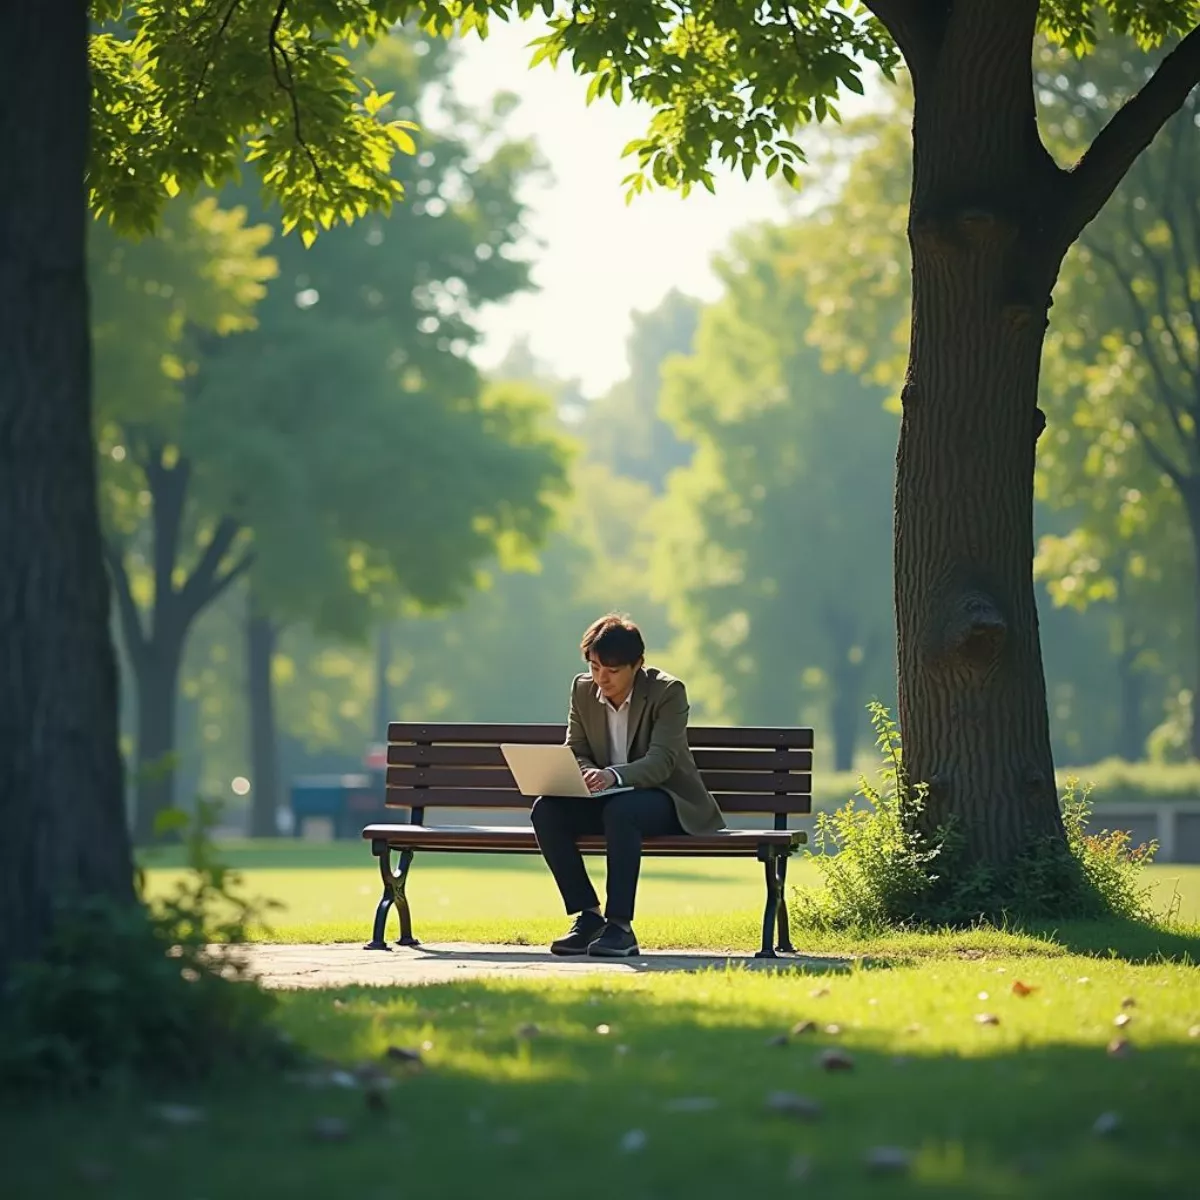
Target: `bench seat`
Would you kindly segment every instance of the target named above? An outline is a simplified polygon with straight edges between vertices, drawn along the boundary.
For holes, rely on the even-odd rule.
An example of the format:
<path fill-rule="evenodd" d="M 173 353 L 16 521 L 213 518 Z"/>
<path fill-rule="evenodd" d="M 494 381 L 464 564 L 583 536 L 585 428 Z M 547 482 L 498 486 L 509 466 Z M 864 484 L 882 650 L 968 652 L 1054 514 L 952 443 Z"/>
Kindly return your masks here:
<path fill-rule="evenodd" d="M 539 853 L 533 828 L 502 826 L 438 826 L 403 824 L 375 824 L 364 827 L 363 838 L 372 841 L 380 840 L 397 849 L 484 852 Z M 664 836 L 643 839 L 643 854 L 647 856 L 731 856 L 758 857 L 760 845 L 793 849 L 805 841 L 805 833 L 797 830 L 759 830 L 727 829 L 712 834 Z M 603 854 L 607 846 L 602 834 L 579 837 L 576 842 L 583 853 Z"/>

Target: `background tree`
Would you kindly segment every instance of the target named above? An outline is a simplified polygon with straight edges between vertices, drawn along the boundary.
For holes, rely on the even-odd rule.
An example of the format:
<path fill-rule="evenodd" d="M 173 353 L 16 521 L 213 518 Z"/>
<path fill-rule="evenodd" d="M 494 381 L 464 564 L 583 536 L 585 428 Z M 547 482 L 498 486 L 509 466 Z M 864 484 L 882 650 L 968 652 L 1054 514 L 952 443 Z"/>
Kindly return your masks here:
<path fill-rule="evenodd" d="M 513 386 L 485 390 L 465 355 L 475 338 L 472 311 L 526 283 L 528 265 L 509 252 L 522 227 L 515 190 L 530 161 L 530 147 L 499 140 L 490 117 L 479 127 L 455 109 L 456 139 L 430 139 L 415 200 L 388 219 L 374 216 L 329 234 L 311 250 L 281 236 L 279 277 L 258 309 L 258 328 L 235 339 L 204 339 L 182 372 L 185 388 L 165 382 L 167 407 L 144 415 L 138 428 L 155 439 L 157 460 L 132 455 L 137 493 L 149 493 L 157 560 L 149 638 L 142 635 L 121 554 L 111 556 L 129 646 L 148 640 L 154 680 L 139 672 L 140 719 L 137 836 L 150 838 L 156 813 L 171 802 L 175 695 L 184 639 L 199 613 L 240 573 L 249 571 L 246 665 L 253 793 L 252 833 L 273 834 L 279 791 L 270 665 L 283 623 L 309 619 L 319 632 L 362 638 L 385 606 L 406 595 L 428 605 L 459 601 L 484 557 L 536 541 L 548 512 L 541 494 L 561 482 L 560 452 L 541 427 L 542 399 Z M 421 42 L 395 37 L 366 52 L 362 68 L 387 85 L 397 109 L 413 109 L 423 85 L 444 76 L 450 58 L 443 47 L 417 54 Z M 102 233 L 128 286 L 162 296 L 169 283 L 136 277 L 121 239 Z M 137 332 L 127 327 L 110 334 L 117 346 L 137 345 Z M 175 588 L 169 584 L 190 557 L 199 567 Z M 212 531 L 208 542 L 192 549 L 187 529 Z M 162 355 L 155 339 L 142 340 L 151 363 Z M 184 302 L 182 289 L 169 289 L 173 312 Z M 186 317 L 176 322 L 187 332 L 204 326 Z"/>
<path fill-rule="evenodd" d="M 1074 541 L 1086 547 L 1086 555 L 1051 545 L 1042 560 L 1063 566 L 1056 578 L 1077 605 L 1099 595 L 1117 598 L 1124 621 L 1119 644 L 1120 661 L 1135 660 L 1154 633 L 1176 629 L 1172 657 L 1192 661 L 1191 695 L 1200 693 L 1200 409 L 1200 94 L 1193 93 L 1123 180 L 1107 208 L 1087 230 L 1067 264 L 1057 299 L 1063 310 L 1051 333 L 1051 361 L 1062 382 L 1047 412 L 1061 421 L 1042 468 L 1060 484 L 1046 492 L 1056 505 L 1078 505 L 1083 519 Z M 1043 51 L 1038 77 L 1047 136 L 1068 147 L 1092 140 L 1115 108 L 1153 72 L 1154 59 L 1127 50 L 1094 54 L 1088 70 Z M 1193 717 L 1189 753 L 1200 758 L 1200 726 Z M 1130 626 L 1130 601 L 1142 608 L 1141 629 Z M 1189 561 L 1194 575 L 1190 598 L 1180 573 Z M 1128 672 L 1127 688 L 1138 681 Z"/>
<path fill-rule="evenodd" d="M 662 364 L 673 355 L 691 352 L 701 306 L 697 300 L 672 289 L 653 311 L 633 314 L 633 328 L 627 343 L 629 374 L 602 396 L 588 404 L 579 433 L 590 454 L 606 463 L 617 474 L 644 481 L 660 493 L 671 470 L 686 463 L 691 449 L 680 442 L 669 424 L 661 418 L 658 407 Z"/>
<path fill-rule="evenodd" d="M 884 393 L 844 373 L 826 375 L 805 336 L 811 320 L 805 271 L 814 245 L 827 234 L 816 220 L 792 228 L 770 229 L 742 237 L 719 269 L 726 295 L 702 314 L 694 355 L 669 363 L 661 408 L 678 435 L 696 446 L 692 464 L 671 476 L 666 497 L 656 512 L 655 583 L 680 633 L 678 652 L 701 695 L 721 714 L 743 724 L 773 724 L 799 720 L 803 706 L 819 696 L 831 727 L 836 769 L 850 769 L 870 694 L 887 693 L 892 657 L 888 594 L 871 567 L 886 558 L 895 422 L 882 408 Z"/>

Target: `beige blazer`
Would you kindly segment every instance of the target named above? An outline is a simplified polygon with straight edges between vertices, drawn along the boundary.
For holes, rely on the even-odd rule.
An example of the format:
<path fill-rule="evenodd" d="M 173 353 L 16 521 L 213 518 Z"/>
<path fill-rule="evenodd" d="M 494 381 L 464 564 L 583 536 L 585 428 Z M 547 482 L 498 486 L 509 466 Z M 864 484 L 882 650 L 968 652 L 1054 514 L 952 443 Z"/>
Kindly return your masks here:
<path fill-rule="evenodd" d="M 688 744 L 686 732 L 689 707 L 684 683 L 651 666 L 637 672 L 630 702 L 628 764 L 619 767 L 624 784 L 638 788 L 662 788 L 672 797 L 681 826 L 690 834 L 712 833 L 725 827 L 722 813 L 701 779 Z M 567 735 L 567 744 L 583 767 L 604 768 L 611 766 L 604 701 L 600 698 L 589 674 L 577 676 L 572 686 Z"/>

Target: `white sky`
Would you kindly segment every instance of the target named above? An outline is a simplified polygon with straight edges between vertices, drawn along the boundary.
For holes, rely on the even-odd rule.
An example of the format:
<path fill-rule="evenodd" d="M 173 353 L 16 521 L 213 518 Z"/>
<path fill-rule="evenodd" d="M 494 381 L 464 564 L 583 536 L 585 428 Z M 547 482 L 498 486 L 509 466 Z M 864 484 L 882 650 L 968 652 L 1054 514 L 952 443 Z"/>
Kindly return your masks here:
<path fill-rule="evenodd" d="M 505 123 L 512 136 L 533 136 L 554 174 L 552 184 L 531 186 L 524 195 L 531 207 L 529 226 L 544 245 L 536 252 L 533 278 L 540 290 L 486 309 L 481 323 L 486 337 L 475 358 L 485 369 L 498 363 L 514 340 L 527 334 L 534 354 L 558 377 L 580 379 L 585 395 L 596 396 L 626 373 L 625 343 L 633 311 L 651 310 L 671 288 L 709 300 L 719 291 L 710 261 L 739 227 L 784 216 L 784 200 L 778 187 L 757 174 L 750 182 L 732 174 L 719 180 L 715 197 L 700 189 L 684 200 L 676 193 L 661 190 L 639 196 L 627 208 L 620 180 L 633 168 L 620 154 L 626 143 L 645 132 L 647 111 L 626 103 L 618 108 L 606 99 L 585 106 L 587 80 L 574 75 L 565 61 L 557 70 L 542 64 L 530 71 L 527 44 L 541 29 L 529 22 L 494 26 L 486 42 L 467 37 L 451 86 L 458 99 L 473 106 L 486 104 L 497 91 L 513 91 L 523 102 Z"/>

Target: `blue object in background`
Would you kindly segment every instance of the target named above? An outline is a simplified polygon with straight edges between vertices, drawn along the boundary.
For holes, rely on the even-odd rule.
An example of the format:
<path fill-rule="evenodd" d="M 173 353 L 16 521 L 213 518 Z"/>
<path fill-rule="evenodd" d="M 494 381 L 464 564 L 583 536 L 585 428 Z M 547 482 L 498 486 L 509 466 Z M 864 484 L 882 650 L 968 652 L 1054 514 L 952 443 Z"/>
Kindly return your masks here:
<path fill-rule="evenodd" d="M 299 777 L 293 780 L 290 793 L 293 836 L 304 837 L 306 820 L 316 818 L 328 820 L 333 838 L 358 838 L 365 824 L 398 819 L 398 813 L 386 809 L 383 772 L 360 774 L 330 775 Z"/>

